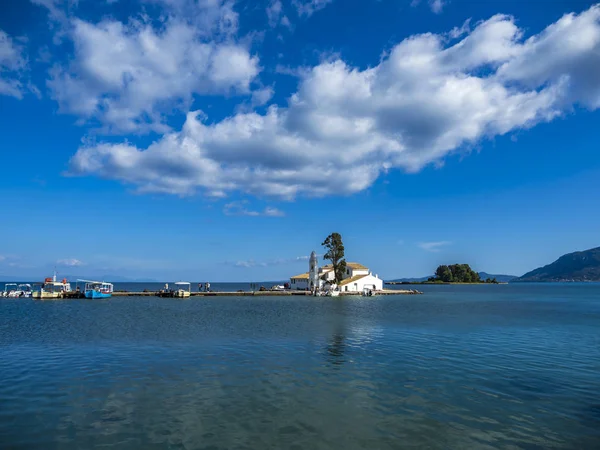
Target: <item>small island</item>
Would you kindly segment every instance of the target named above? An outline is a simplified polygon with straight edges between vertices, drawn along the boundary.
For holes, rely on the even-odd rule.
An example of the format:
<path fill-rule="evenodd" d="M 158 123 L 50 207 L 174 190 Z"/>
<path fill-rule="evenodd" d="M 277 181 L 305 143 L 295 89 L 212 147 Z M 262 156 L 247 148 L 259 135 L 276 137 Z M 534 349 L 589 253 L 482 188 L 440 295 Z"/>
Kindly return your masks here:
<path fill-rule="evenodd" d="M 385 282 L 389 285 L 404 284 L 502 284 L 495 278 L 487 278 L 484 280 L 480 277 L 479 273 L 472 270 L 469 264 L 454 264 L 450 265 L 440 265 L 436 270 L 434 276 L 427 278 L 427 280 L 417 281 Z"/>

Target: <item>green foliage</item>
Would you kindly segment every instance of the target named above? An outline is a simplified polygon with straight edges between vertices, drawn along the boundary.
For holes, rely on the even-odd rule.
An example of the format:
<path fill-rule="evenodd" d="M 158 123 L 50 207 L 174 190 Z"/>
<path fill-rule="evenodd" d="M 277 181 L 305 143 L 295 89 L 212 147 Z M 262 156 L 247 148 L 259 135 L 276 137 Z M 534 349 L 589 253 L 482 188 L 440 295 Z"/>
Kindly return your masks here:
<path fill-rule="evenodd" d="M 446 282 L 475 283 L 481 282 L 479 274 L 471 269 L 468 264 L 456 264 L 452 265 L 441 265 L 436 269 L 434 281 Z"/>
<path fill-rule="evenodd" d="M 328 236 L 322 244 L 326 249 L 327 251 L 324 256 L 324 259 L 331 261 L 335 277 L 335 284 L 339 283 L 343 278 L 346 271 L 345 251 L 341 236 L 340 234 L 334 232 Z"/>
<path fill-rule="evenodd" d="M 437 269 L 435 273 L 435 278 L 436 280 L 440 280 L 444 282 L 452 282 L 453 280 L 453 274 L 450 268 L 446 265 L 440 265 Z"/>

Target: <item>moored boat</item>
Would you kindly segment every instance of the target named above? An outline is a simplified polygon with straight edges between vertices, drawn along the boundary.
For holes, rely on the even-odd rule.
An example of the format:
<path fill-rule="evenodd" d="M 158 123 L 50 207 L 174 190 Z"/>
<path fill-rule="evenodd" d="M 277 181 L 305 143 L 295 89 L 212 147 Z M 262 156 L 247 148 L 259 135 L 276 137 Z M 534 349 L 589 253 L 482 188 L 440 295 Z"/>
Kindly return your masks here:
<path fill-rule="evenodd" d="M 191 296 L 191 283 L 187 282 L 175 282 L 176 288 L 173 293 L 173 297 L 180 298 L 187 298 Z"/>
<path fill-rule="evenodd" d="M 32 293 L 32 286 L 29 284 L 25 283 L 23 284 L 19 284 L 16 291 L 14 292 L 12 296 L 15 297 L 19 298 L 24 297 L 31 297 Z"/>
<path fill-rule="evenodd" d="M 15 292 L 17 292 L 18 287 L 16 283 L 6 283 L 4 287 L 4 291 L 1 293 L 2 297 L 15 297 Z"/>
<path fill-rule="evenodd" d="M 92 299 L 96 299 L 111 298 L 114 288 L 112 283 L 96 281 L 82 280 L 78 280 L 86 283 L 85 285 L 84 294 L 85 298 Z"/>
<path fill-rule="evenodd" d="M 71 292 L 71 286 L 65 278 L 60 282 L 56 280 L 56 274 L 51 278 L 46 278 L 43 283 L 39 283 L 35 285 L 37 287 L 33 290 L 32 297 L 36 299 L 54 299 L 63 298 L 65 294 Z"/>
<path fill-rule="evenodd" d="M 335 284 L 331 284 L 327 290 L 326 291 L 325 295 L 329 297 L 337 297 L 340 295 L 340 291 L 338 286 Z"/>

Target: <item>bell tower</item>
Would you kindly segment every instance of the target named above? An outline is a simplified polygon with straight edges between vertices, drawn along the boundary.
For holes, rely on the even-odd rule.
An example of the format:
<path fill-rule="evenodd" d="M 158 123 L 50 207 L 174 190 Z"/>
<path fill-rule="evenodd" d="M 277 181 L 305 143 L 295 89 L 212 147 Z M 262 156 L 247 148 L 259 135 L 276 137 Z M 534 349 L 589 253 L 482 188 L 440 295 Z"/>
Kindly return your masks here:
<path fill-rule="evenodd" d="M 318 260 L 315 251 L 312 251 L 309 261 L 309 290 L 313 291 L 320 288 L 319 283 L 318 264 Z"/>

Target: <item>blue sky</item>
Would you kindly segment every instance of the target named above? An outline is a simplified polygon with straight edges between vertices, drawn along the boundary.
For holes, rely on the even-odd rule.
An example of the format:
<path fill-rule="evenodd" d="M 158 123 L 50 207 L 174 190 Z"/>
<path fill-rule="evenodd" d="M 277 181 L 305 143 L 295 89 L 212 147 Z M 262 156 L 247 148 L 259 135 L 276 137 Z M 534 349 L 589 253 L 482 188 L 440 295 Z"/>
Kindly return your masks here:
<path fill-rule="evenodd" d="M 32 0 L 2 5 L 0 21 L 1 200 L 0 277 L 39 278 L 53 272 L 97 276 L 113 274 L 135 278 L 247 281 L 284 279 L 305 269 L 307 256 L 334 230 L 343 234 L 347 259 L 362 262 L 384 278 L 423 276 L 432 273 L 438 264 L 464 262 L 489 273 L 523 274 L 568 252 L 599 246 L 600 157 L 598 153 L 600 86 L 600 6 L 587 1 L 520 2 L 509 1 L 313 0 L 225 1 L 221 0 Z"/>

